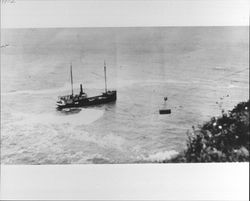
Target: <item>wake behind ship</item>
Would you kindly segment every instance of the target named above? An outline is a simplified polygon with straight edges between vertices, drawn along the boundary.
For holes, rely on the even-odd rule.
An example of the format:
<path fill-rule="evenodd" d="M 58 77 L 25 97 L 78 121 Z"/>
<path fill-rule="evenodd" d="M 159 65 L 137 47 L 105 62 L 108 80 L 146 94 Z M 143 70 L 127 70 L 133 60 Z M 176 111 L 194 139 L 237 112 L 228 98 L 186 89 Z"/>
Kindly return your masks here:
<path fill-rule="evenodd" d="M 57 108 L 58 109 L 70 108 L 81 107 L 91 106 L 96 105 L 103 104 L 116 101 L 116 98 L 117 94 L 116 90 L 111 90 L 113 91 L 107 90 L 106 67 L 106 65 L 104 61 L 104 66 L 105 86 L 105 90 L 101 95 L 89 97 L 87 95 L 84 91 L 83 93 L 82 84 L 80 86 L 80 90 L 79 94 L 75 94 L 74 96 L 73 87 L 73 82 L 72 69 L 72 65 L 70 66 L 71 82 L 71 95 L 60 96 L 58 97 L 58 101 L 56 102 Z"/>

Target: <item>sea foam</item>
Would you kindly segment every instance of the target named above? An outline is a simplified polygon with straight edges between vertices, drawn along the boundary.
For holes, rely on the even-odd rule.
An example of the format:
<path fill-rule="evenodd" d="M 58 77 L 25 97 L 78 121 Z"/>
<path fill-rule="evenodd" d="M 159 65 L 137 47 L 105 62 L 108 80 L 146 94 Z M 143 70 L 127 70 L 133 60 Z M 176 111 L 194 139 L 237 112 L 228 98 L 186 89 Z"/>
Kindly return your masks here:
<path fill-rule="evenodd" d="M 143 161 L 156 162 L 162 162 L 166 160 L 168 160 L 174 157 L 178 154 L 178 152 L 174 150 L 169 150 L 171 151 L 166 151 L 158 152 L 151 154 L 150 154 L 147 156 L 143 156 L 142 159 Z"/>
<path fill-rule="evenodd" d="M 92 123 L 101 118 L 104 112 L 103 110 L 89 109 L 84 109 L 79 112 L 80 113 L 74 114 L 65 115 L 54 113 L 43 113 L 39 114 L 31 113 L 19 113 L 13 114 L 19 119 L 21 119 L 16 123 L 21 125 L 34 124 L 58 124 L 60 125 L 65 124 L 69 124 L 77 126 L 80 125 L 87 125 Z"/>

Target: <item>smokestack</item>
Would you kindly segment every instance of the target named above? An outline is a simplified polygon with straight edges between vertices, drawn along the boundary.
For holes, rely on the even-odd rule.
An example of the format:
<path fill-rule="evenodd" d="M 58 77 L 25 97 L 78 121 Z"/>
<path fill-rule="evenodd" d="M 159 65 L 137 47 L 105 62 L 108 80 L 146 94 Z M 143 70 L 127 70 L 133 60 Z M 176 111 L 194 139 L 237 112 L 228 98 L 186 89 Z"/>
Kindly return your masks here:
<path fill-rule="evenodd" d="M 83 94 L 83 91 L 82 84 L 80 84 L 80 94 Z"/>

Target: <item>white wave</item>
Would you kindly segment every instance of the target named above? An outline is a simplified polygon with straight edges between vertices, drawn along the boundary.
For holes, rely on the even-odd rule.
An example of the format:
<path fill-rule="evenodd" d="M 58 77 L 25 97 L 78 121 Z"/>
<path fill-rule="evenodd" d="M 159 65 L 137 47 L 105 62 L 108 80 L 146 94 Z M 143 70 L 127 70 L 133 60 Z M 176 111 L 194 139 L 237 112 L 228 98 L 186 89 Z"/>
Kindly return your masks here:
<path fill-rule="evenodd" d="M 160 84 L 168 83 L 185 84 L 192 83 L 190 82 L 175 80 L 134 80 L 112 79 L 114 80 L 109 80 L 108 85 L 109 89 L 119 89 L 132 86 L 132 85 L 137 84 L 145 85 Z M 71 88 L 71 84 L 67 81 L 63 86 L 55 88 L 46 89 L 26 90 L 18 90 L 6 92 L 2 92 L 1 95 L 18 95 L 23 94 L 32 95 L 51 94 L 62 95 L 66 93 L 70 93 Z M 103 90 L 104 88 L 104 83 L 101 81 L 94 81 L 96 82 L 82 83 L 74 83 L 74 90 L 77 94 L 79 92 L 80 84 L 83 84 L 83 88 L 86 89 L 90 89 Z"/>
<path fill-rule="evenodd" d="M 152 79 L 143 80 L 129 79 L 113 79 L 115 80 L 110 80 L 108 84 L 109 87 L 115 89 L 119 89 L 129 87 L 133 85 L 138 84 L 145 86 L 147 85 L 162 84 L 168 83 L 179 84 L 188 84 L 197 83 L 200 81 L 190 81 L 174 80 L 170 79 L 166 80 Z M 91 83 L 87 85 L 90 88 L 94 88 L 101 89 L 103 86 L 103 82 L 98 82 L 94 83 Z"/>
<path fill-rule="evenodd" d="M 189 81 L 181 80 L 175 80 L 171 79 L 163 80 L 150 79 L 150 80 L 139 81 L 135 83 L 142 85 L 143 86 L 147 86 L 167 84 L 185 85 L 190 84 L 197 84 L 201 82 L 198 80 Z"/>
<path fill-rule="evenodd" d="M 70 94 L 71 92 L 71 84 L 67 82 L 63 86 L 55 88 L 46 89 L 28 90 L 15 90 L 7 92 L 1 92 L 1 95 L 26 95 L 37 95 L 48 94 L 63 95 Z M 84 90 L 89 89 L 104 90 L 104 86 L 103 82 L 97 81 L 99 82 L 85 84 L 83 83 L 74 83 L 74 88 L 73 88 L 76 93 L 79 93 L 80 89 L 80 84 L 84 84 L 83 85 Z M 117 88 L 114 84 L 112 85 L 110 85 L 109 88 Z"/>
<path fill-rule="evenodd" d="M 117 149 L 122 150 L 122 146 L 123 146 L 125 142 L 124 138 L 123 138 L 119 136 L 114 135 L 116 134 L 111 134 L 113 133 L 104 136 L 100 135 L 96 135 L 90 134 L 87 132 L 72 132 L 70 136 L 71 139 L 73 139 L 87 142 L 91 142 L 96 144 L 101 147 L 106 148 L 113 148 Z"/>
<path fill-rule="evenodd" d="M 70 91 L 71 89 L 70 83 L 66 83 L 61 87 L 48 89 L 32 90 L 21 90 L 6 92 L 0 94 L 3 95 L 14 95 L 25 94 L 32 95 L 49 94 L 57 94 L 67 91 L 67 90 Z M 77 90 L 75 87 L 74 90 Z"/>
<path fill-rule="evenodd" d="M 118 90 L 120 88 L 122 88 L 129 87 L 135 84 L 139 83 L 139 81 L 137 80 L 126 80 L 118 79 L 116 83 L 117 85 Z"/>
<path fill-rule="evenodd" d="M 101 163 L 111 163 L 112 161 L 108 158 L 100 154 L 93 154 L 86 156 L 85 155 L 83 152 L 77 152 L 74 157 L 78 159 L 78 160 L 74 162 L 77 164 L 84 164 L 82 163 L 86 164 Z M 81 156 L 79 157 L 75 157 L 76 156 Z M 98 161 L 100 162 L 97 162 Z"/>
<path fill-rule="evenodd" d="M 155 162 L 163 162 L 164 160 L 168 160 L 174 157 L 178 154 L 178 152 L 174 150 L 169 150 L 171 151 L 165 151 L 159 152 L 152 154 L 151 154 L 147 156 L 143 156 L 142 159 L 146 161 Z"/>
<path fill-rule="evenodd" d="M 23 125 L 27 125 L 33 124 L 31 125 L 38 124 L 44 124 L 49 125 L 53 124 L 57 125 L 68 124 L 77 126 L 78 125 L 85 125 L 90 124 L 102 117 L 102 116 L 104 112 L 103 110 L 89 109 L 83 109 L 83 110 L 76 114 L 64 115 L 60 115 L 56 113 L 45 113 L 37 114 L 31 113 L 27 114 L 19 113 L 13 114 L 19 119 L 20 119 L 16 124 Z"/>
<path fill-rule="evenodd" d="M 224 88 L 239 88 L 241 87 L 233 84 L 229 84 L 229 85 Z"/>

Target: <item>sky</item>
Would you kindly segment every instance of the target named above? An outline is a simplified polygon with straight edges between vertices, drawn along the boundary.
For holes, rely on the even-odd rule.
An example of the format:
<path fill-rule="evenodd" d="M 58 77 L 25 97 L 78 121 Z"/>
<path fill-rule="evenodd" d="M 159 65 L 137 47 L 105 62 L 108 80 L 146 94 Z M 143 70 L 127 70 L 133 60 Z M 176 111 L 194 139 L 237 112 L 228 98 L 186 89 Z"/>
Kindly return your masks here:
<path fill-rule="evenodd" d="M 38 0 L 34 1 L 26 0 L 10 0 L 6 3 L 2 3 L 1 10 L 1 28 L 31 28 L 54 27 L 125 27 L 158 26 L 249 26 L 249 0 L 116 0 L 66 0 L 48 0 L 44 1 Z"/>

